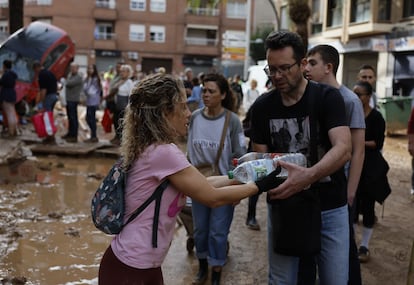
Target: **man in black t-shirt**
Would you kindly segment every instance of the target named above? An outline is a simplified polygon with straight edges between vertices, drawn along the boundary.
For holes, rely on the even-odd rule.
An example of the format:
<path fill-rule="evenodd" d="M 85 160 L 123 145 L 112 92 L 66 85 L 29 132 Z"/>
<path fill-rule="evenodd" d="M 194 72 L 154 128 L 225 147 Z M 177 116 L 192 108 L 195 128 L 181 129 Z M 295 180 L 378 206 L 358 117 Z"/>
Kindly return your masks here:
<path fill-rule="evenodd" d="M 308 159 L 308 168 L 280 161 L 280 165 L 288 171 L 288 178 L 276 188 L 268 192 L 269 210 L 268 232 L 269 284 L 297 284 L 299 257 L 277 251 L 279 245 L 274 240 L 274 231 L 281 227 L 272 223 L 276 207 L 294 196 L 307 192 L 320 194 L 320 205 L 322 210 L 341 208 L 341 214 L 336 213 L 329 222 L 335 225 L 337 232 L 333 233 L 327 229 L 325 224 L 321 224 L 321 250 L 318 256 L 318 271 L 321 284 L 347 285 L 348 276 L 348 264 L 349 234 L 346 183 L 343 166 L 351 157 L 351 140 L 349 128 L 346 121 L 344 102 L 338 90 L 331 87 L 306 80 L 303 75 L 306 63 L 304 46 L 299 34 L 288 32 L 272 32 L 265 41 L 267 64 L 265 71 L 272 81 L 274 89 L 260 96 L 252 107 L 252 131 L 253 151 L 262 152 L 302 152 Z M 288 145 L 277 146 L 273 143 L 281 140 L 280 132 L 272 136 L 272 132 L 283 129 L 283 138 L 291 138 Z M 310 236 L 305 233 L 304 244 Z M 301 238 L 292 235 L 290 239 L 295 240 Z M 285 221 L 292 229 L 296 226 Z M 294 213 L 301 209 L 293 208 Z"/>
<path fill-rule="evenodd" d="M 39 88 L 39 92 L 36 98 L 36 106 L 39 112 L 41 110 L 53 112 L 54 107 L 58 99 L 57 88 L 58 88 L 58 84 L 57 80 L 55 76 L 52 72 L 48 70 L 43 68 L 39 62 L 35 62 L 33 65 L 33 69 L 38 79 Z M 51 143 L 51 144 L 55 143 L 55 139 L 54 135 L 49 135 L 44 139 L 43 143 Z"/>

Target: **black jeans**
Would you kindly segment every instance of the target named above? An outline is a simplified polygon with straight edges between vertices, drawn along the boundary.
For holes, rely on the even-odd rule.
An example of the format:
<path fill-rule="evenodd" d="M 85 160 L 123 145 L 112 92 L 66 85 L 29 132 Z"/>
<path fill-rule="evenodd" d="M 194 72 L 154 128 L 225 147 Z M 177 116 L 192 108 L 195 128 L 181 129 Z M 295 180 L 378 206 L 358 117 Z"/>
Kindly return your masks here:
<path fill-rule="evenodd" d="M 78 119 L 78 115 L 77 110 L 78 102 L 72 101 L 67 101 L 66 109 L 68 120 L 68 136 L 71 137 L 77 138 L 78 136 L 78 125 L 79 127 Z"/>

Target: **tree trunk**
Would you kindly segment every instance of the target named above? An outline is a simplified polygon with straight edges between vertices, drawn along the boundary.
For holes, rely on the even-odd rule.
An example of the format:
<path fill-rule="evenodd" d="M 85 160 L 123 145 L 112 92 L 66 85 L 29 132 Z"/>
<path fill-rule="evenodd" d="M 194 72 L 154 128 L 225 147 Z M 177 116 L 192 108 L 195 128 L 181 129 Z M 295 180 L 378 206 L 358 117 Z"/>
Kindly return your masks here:
<path fill-rule="evenodd" d="M 24 0 L 10 0 L 8 1 L 9 7 L 9 33 L 11 34 L 24 26 L 23 20 Z"/>

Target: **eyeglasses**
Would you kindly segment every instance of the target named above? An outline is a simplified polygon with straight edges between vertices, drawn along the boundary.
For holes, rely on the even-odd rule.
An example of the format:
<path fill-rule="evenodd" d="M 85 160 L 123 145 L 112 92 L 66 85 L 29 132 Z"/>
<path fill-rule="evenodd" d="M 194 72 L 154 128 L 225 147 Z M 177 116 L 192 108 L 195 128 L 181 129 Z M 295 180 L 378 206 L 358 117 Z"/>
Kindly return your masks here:
<path fill-rule="evenodd" d="M 280 75 L 284 75 L 288 73 L 292 67 L 296 65 L 298 63 L 297 61 L 290 65 L 283 65 L 279 67 L 269 67 L 268 65 L 264 68 L 264 72 L 269 76 L 271 77 L 276 75 L 278 72 Z"/>

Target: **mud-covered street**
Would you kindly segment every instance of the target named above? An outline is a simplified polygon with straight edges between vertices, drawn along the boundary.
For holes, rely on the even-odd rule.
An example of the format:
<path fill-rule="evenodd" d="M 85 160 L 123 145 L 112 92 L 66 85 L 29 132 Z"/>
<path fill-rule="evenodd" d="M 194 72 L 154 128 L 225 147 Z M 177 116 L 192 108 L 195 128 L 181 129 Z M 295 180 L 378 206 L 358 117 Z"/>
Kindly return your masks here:
<path fill-rule="evenodd" d="M 111 238 L 95 229 L 90 219 L 90 199 L 102 178 L 114 161 L 113 157 L 88 156 L 84 157 L 52 156 L 43 155 L 38 157 L 38 169 L 37 182 L 31 183 L 0 185 L 0 280 L 3 279 L 3 284 L 35 284 L 48 285 L 97 284 L 97 274 L 100 259 Z M 363 285 L 405 285 L 407 281 L 407 274 L 414 234 L 414 203 L 409 197 L 411 166 L 411 159 L 406 150 L 406 136 L 387 137 L 383 154 L 391 165 L 389 176 L 393 191 L 383 207 L 377 204 L 378 223 L 375 228 L 370 246 L 371 260 L 362 266 Z M 258 218 L 262 231 L 251 231 L 244 225 L 247 206 L 243 200 L 236 208 L 230 235 L 230 248 L 228 262 L 224 269 L 223 284 L 267 284 L 267 252 L 265 198 L 260 197 L 258 207 Z M 184 227 L 177 224 L 177 231 L 169 253 L 163 267 L 166 285 L 175 285 L 190 284 L 197 269 L 197 259 L 186 251 L 186 233 Z M 360 231 L 356 232 L 359 239 Z"/>

